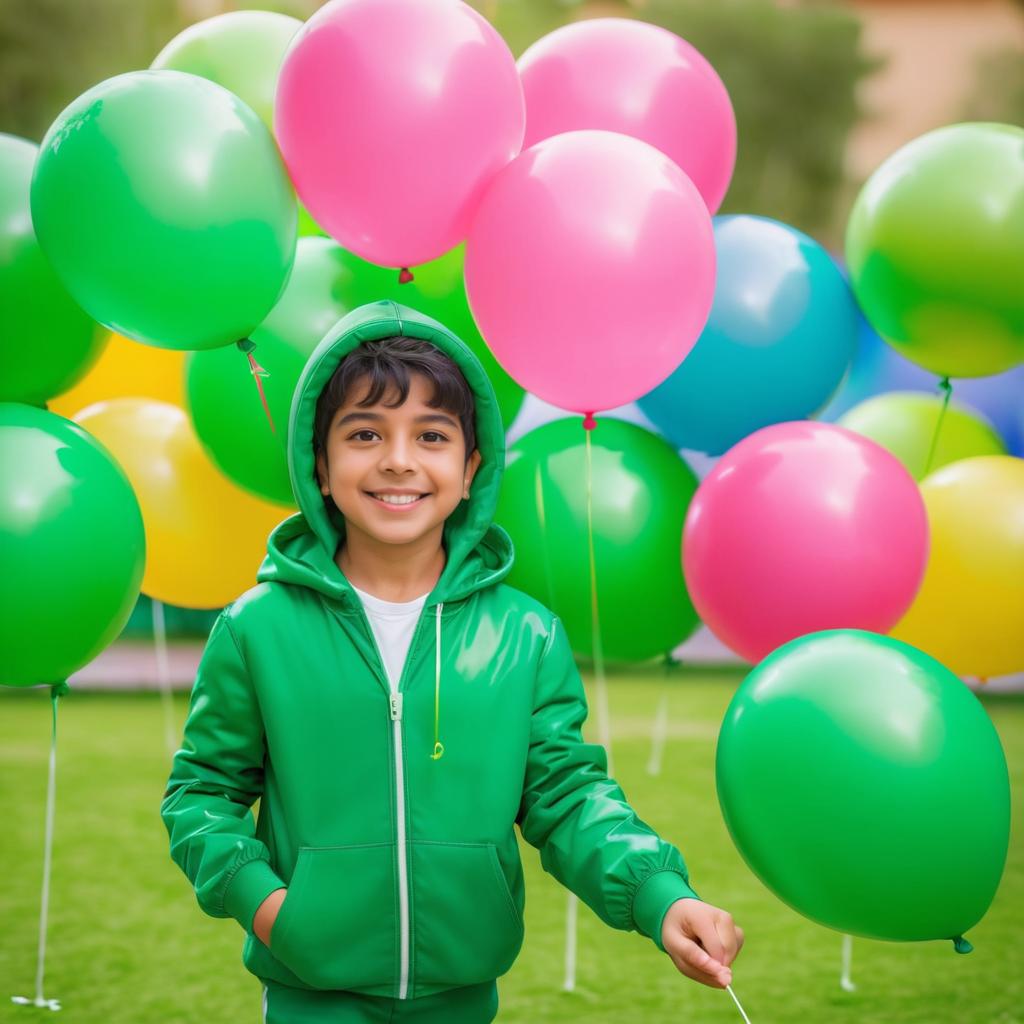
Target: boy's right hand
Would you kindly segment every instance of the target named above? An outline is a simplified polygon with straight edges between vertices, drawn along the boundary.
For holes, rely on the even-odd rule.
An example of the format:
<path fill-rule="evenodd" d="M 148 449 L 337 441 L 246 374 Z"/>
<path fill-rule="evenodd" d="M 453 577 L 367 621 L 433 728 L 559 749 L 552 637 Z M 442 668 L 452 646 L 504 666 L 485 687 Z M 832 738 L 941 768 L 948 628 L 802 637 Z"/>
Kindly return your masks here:
<path fill-rule="evenodd" d="M 724 988 L 732 984 L 732 973 L 730 966 L 743 947 L 744 933 L 729 913 L 695 898 L 683 897 L 674 902 L 665 914 L 662 927 L 662 944 L 679 971 L 689 978 L 710 987 Z"/>
<path fill-rule="evenodd" d="M 282 903 L 288 890 L 284 888 L 279 888 L 268 895 L 257 910 L 253 920 L 253 933 L 269 948 L 272 929 Z"/>

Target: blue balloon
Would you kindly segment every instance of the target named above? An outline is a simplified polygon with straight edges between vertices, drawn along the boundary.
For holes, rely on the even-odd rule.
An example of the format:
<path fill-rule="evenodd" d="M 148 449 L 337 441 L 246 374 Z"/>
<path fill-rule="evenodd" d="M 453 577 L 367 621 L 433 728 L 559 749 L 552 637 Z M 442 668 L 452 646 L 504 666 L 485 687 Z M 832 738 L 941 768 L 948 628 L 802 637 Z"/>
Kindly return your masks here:
<path fill-rule="evenodd" d="M 897 391 L 938 392 L 939 377 L 906 359 L 884 341 L 863 319 L 852 370 L 832 402 L 816 417 L 832 423 L 855 405 L 876 395 Z M 995 376 L 951 379 L 952 394 L 960 403 L 985 417 L 999 433 L 1011 454 L 1024 458 L 1024 364 Z"/>
<path fill-rule="evenodd" d="M 774 423 L 808 418 L 828 402 L 848 371 L 856 349 L 859 311 L 845 278 L 828 252 L 809 236 L 776 220 L 752 215 L 733 215 L 714 218 L 717 271 L 715 296 L 708 323 L 691 352 L 671 376 L 636 402 L 644 413 L 674 446 L 718 456 L 755 430 Z"/>

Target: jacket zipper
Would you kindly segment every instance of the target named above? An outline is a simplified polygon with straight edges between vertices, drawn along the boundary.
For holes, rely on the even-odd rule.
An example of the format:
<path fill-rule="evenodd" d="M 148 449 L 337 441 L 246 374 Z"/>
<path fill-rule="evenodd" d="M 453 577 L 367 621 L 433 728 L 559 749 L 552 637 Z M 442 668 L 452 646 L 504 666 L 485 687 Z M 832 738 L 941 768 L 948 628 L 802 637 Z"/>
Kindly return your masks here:
<path fill-rule="evenodd" d="M 427 605 L 421 610 L 399 679 L 396 692 L 392 690 L 377 642 L 365 610 L 359 601 L 359 614 L 364 624 L 366 634 L 377 656 L 379 678 L 387 689 L 389 697 L 389 716 L 392 723 L 396 792 L 396 857 L 399 881 L 400 961 L 399 999 L 408 999 L 410 949 L 408 871 L 406 833 L 406 817 L 404 791 L 404 769 L 402 747 L 402 713 L 403 695 L 401 691 L 408 667 L 412 660 L 423 622 L 427 614 Z"/>
<path fill-rule="evenodd" d="M 402 718 L 402 694 L 398 692 L 390 695 L 390 712 L 393 730 L 396 788 L 397 826 L 396 854 L 398 865 L 400 916 L 400 970 L 399 999 L 407 998 L 409 967 L 409 912 L 405 822 L 404 787 L 401 726 Z"/>

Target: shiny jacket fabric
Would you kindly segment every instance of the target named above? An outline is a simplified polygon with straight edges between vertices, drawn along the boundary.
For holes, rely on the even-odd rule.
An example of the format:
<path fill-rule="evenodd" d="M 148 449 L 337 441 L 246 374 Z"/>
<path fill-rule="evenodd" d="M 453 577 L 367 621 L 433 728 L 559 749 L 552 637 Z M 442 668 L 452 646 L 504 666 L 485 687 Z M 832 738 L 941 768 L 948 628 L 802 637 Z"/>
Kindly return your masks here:
<path fill-rule="evenodd" d="M 513 544 L 504 529 L 492 523 L 505 461 L 504 430 L 492 385 L 472 351 L 438 323 L 390 301 L 363 306 L 341 320 L 310 357 L 296 390 L 289 425 L 289 470 L 300 511 L 273 530 L 256 585 L 223 610 L 211 631 L 192 692 L 182 747 L 176 752 L 161 809 L 173 858 L 192 883 L 201 909 L 213 917 L 235 917 L 247 932 L 242 961 L 254 975 L 292 986 L 411 998 L 494 979 L 510 969 L 523 943 L 524 880 L 513 824 L 540 853 L 542 866 L 614 928 L 641 931 L 659 945 L 664 912 L 675 899 L 694 896 L 681 853 L 640 819 L 608 772 L 605 749 L 580 737 L 587 710 L 583 687 L 562 623 L 538 601 L 503 582 L 513 563 Z M 396 334 L 426 339 L 455 360 L 475 393 L 480 464 L 470 494 L 444 524 L 445 568 L 423 607 L 394 700 L 362 603 L 333 560 L 345 528 L 340 512 L 326 507 L 315 480 L 312 435 L 316 398 L 343 357 L 362 342 Z M 267 946 L 252 933 L 253 916 L 267 894 L 289 887 Z M 255 824 L 250 808 L 261 801 Z"/>

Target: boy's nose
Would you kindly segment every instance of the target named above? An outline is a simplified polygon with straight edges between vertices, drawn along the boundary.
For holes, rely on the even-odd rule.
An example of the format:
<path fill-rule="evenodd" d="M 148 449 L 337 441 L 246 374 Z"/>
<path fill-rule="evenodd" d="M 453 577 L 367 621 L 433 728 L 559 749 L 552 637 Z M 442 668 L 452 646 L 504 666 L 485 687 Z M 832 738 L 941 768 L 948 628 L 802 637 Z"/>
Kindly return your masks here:
<path fill-rule="evenodd" d="M 380 462 L 382 469 L 389 469 L 393 471 L 400 471 L 414 466 L 415 460 L 411 446 L 403 442 L 394 442 L 383 451 Z"/>

